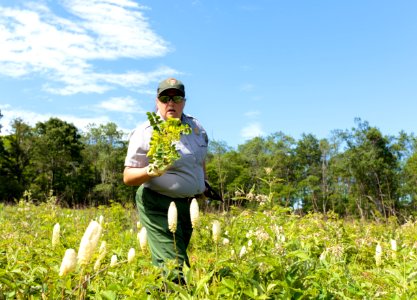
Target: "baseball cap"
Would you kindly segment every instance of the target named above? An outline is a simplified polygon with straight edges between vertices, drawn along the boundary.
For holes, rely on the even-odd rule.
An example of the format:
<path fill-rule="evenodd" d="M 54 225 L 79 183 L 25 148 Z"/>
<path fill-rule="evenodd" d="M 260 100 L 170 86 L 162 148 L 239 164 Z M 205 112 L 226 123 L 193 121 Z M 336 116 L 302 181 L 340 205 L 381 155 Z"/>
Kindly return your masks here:
<path fill-rule="evenodd" d="M 158 96 L 163 92 L 166 90 L 171 89 L 176 89 L 181 92 L 182 96 L 185 96 L 185 89 L 183 84 L 181 81 L 174 78 L 169 78 L 164 80 L 158 85 L 157 94 Z"/>

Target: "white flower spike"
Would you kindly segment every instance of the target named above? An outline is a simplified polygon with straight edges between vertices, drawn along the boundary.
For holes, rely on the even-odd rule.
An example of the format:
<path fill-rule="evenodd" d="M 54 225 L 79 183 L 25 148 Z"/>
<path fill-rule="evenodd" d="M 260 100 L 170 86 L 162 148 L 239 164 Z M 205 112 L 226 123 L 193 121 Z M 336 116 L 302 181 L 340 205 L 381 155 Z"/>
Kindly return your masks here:
<path fill-rule="evenodd" d="M 396 240 L 392 239 L 390 240 L 391 246 L 391 250 L 393 251 L 397 251 L 397 244 Z"/>
<path fill-rule="evenodd" d="M 101 225 L 96 221 L 91 221 L 84 234 L 81 240 L 77 258 L 80 265 L 84 265 L 88 264 L 97 246 L 99 239 L 101 235 L 102 229 Z"/>
<path fill-rule="evenodd" d="M 212 232 L 213 236 L 213 240 L 217 243 L 219 241 L 221 233 L 221 225 L 219 221 L 218 220 L 214 220 L 216 221 L 213 221 Z"/>
<path fill-rule="evenodd" d="M 178 214 L 176 206 L 174 201 L 173 200 L 170 204 L 168 211 L 168 224 L 169 230 L 173 233 L 175 233 L 177 228 L 177 218 Z"/>
<path fill-rule="evenodd" d="M 59 244 L 60 238 L 60 227 L 59 223 L 56 223 L 53 228 L 52 241 L 52 247 L 54 247 L 54 248 Z"/>
<path fill-rule="evenodd" d="M 199 220 L 199 206 L 197 201 L 196 198 L 193 198 L 190 207 L 190 214 L 192 226 L 194 228 L 196 228 L 198 224 Z"/>
<path fill-rule="evenodd" d="M 112 267 L 116 266 L 117 262 L 118 258 L 117 260 L 117 255 L 112 255 L 110 263 L 110 267 Z"/>
<path fill-rule="evenodd" d="M 142 227 L 142 228 L 138 234 L 137 236 L 139 241 L 140 247 L 143 252 L 145 252 L 147 248 L 147 231 L 145 227 Z"/>
<path fill-rule="evenodd" d="M 129 252 L 128 253 L 128 263 L 132 263 L 135 257 L 135 250 L 134 248 L 130 248 Z"/>
<path fill-rule="evenodd" d="M 60 267 L 59 276 L 64 276 L 71 272 L 75 270 L 77 262 L 76 257 L 76 253 L 74 249 L 67 249 L 65 253 Z"/>
<path fill-rule="evenodd" d="M 246 246 L 243 246 L 241 249 L 239 256 L 241 258 L 247 253 Z"/>
<path fill-rule="evenodd" d="M 104 258 L 106 254 L 106 245 L 107 247 L 106 241 L 102 241 L 102 242 L 99 249 L 99 255 L 95 263 L 94 268 L 95 271 L 98 271 L 101 265 L 101 262 Z"/>
<path fill-rule="evenodd" d="M 378 243 L 375 250 L 375 257 L 376 265 L 379 266 L 381 265 L 382 261 L 382 248 L 380 244 L 381 243 Z"/>

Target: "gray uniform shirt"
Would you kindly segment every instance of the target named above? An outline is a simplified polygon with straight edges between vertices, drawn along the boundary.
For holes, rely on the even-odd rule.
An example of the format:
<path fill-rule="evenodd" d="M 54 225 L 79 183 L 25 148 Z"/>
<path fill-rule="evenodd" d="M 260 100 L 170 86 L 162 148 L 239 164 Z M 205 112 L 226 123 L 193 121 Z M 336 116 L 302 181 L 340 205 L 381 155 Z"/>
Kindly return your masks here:
<path fill-rule="evenodd" d="M 200 124 L 198 120 L 188 115 L 183 114 L 181 118 L 182 123 L 188 124 L 192 128 L 192 133 L 188 135 L 182 135 L 180 141 L 176 144 L 176 148 L 181 156 L 165 174 L 159 177 L 152 178 L 144 184 L 144 186 L 164 195 L 176 198 L 190 197 L 204 192 L 205 188 L 204 177 L 204 163 L 207 153 L 208 140 L 206 132 Z M 149 121 L 146 121 L 132 132 L 129 138 L 129 144 L 127 154 L 125 161 L 125 166 L 130 167 L 146 167 L 149 163 L 149 159 L 146 155 L 149 150 L 149 145 L 153 130 Z"/>

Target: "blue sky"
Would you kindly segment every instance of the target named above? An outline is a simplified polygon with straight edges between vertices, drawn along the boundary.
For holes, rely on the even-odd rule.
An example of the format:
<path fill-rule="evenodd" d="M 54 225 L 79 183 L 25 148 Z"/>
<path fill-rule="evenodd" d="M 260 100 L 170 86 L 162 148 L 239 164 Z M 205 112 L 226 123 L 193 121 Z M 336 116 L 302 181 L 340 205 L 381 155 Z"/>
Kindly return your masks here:
<path fill-rule="evenodd" d="M 185 112 L 198 118 L 207 130 L 210 139 L 226 142 L 230 146 L 235 147 L 256 136 L 264 136 L 280 131 L 299 140 L 302 133 L 312 133 L 318 138 L 328 138 L 334 129 L 349 129 L 355 126 L 354 119 L 358 117 L 377 127 L 386 135 L 397 135 L 401 130 L 414 134 L 417 123 L 417 1 L 351 0 L 347 1 L 303 0 L 296 1 L 262 0 L 253 1 L 239 0 L 179 0 L 170 2 L 165 0 L 76 0 L 10 1 L 0 0 L 0 100 L 2 134 L 9 133 L 11 119 L 20 118 L 31 125 L 55 117 L 71 122 L 83 131 L 88 123 L 103 124 L 114 121 L 122 131 L 128 132 L 146 119 L 145 111 L 153 111 L 156 87 L 159 81 L 172 75 L 185 82 L 187 102 Z"/>

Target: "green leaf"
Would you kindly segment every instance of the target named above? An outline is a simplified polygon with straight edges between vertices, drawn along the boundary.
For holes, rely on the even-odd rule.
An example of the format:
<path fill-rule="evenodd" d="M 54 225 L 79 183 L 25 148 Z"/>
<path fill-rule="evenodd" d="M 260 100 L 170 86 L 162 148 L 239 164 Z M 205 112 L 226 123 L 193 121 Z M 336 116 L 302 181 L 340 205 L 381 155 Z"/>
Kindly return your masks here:
<path fill-rule="evenodd" d="M 188 134 L 192 132 L 188 124 L 182 124 L 180 120 L 175 118 L 169 118 L 164 121 L 154 113 L 147 112 L 148 118 L 154 130 L 153 130 L 150 142 L 150 148 L 147 154 L 151 170 L 162 170 L 173 164 L 180 156 L 176 148 L 176 144 L 180 139 L 182 134 Z"/>
<path fill-rule="evenodd" d="M 196 293 L 197 294 L 202 288 L 206 286 L 207 282 L 211 279 L 214 273 L 214 271 L 211 271 L 210 273 L 205 276 L 197 282 Z"/>
<path fill-rule="evenodd" d="M 221 283 L 229 289 L 233 291 L 235 290 L 235 288 L 234 281 L 231 280 L 227 278 L 223 278 L 221 282 Z"/>
<path fill-rule="evenodd" d="M 117 299 L 117 295 L 116 292 L 115 292 L 111 290 L 107 290 L 100 293 L 100 295 L 104 298 L 102 299 L 113 300 Z"/>

